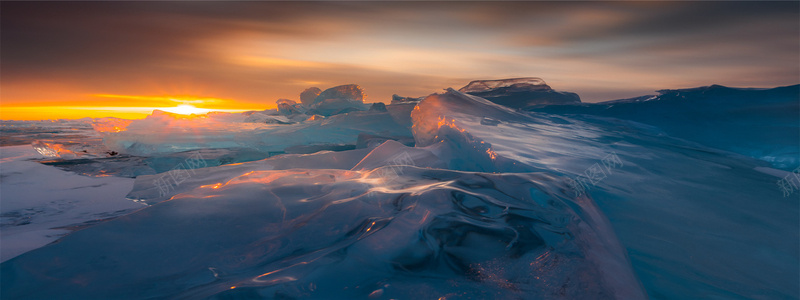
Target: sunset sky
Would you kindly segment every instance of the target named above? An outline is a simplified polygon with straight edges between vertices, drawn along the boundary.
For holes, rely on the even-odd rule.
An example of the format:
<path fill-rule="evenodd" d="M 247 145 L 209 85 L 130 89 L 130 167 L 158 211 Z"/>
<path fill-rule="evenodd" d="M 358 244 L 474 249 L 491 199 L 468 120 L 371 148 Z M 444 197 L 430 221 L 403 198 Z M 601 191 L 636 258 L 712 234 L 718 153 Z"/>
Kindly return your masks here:
<path fill-rule="evenodd" d="M 154 109 L 188 105 L 207 109 L 244 110 L 272 108 L 279 97 L 298 100 L 300 92 L 313 85 L 322 89 L 355 82 L 366 90 L 366 102 L 389 102 L 392 94 L 416 97 L 466 85 L 471 80 L 539 76 L 556 90 L 577 92 L 585 103 L 651 94 L 657 89 L 694 87 L 715 84 L 740 87 L 773 87 L 800 83 L 800 2 L 405 2 L 6 2 L 0 2 L 0 119 L 40 119 L 114 116 L 140 119 Z"/>

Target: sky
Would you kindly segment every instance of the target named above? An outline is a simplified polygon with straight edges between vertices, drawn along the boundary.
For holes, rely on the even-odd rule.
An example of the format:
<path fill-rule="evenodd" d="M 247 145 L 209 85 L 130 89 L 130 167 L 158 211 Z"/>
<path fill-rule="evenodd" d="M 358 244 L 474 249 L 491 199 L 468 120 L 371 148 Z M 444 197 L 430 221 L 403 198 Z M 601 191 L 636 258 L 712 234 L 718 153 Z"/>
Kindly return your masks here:
<path fill-rule="evenodd" d="M 541 77 L 555 90 L 579 93 L 583 102 L 596 102 L 652 94 L 661 89 L 687 88 L 717 84 L 736 87 L 771 87 L 800 84 L 800 2 L 707 2 L 338 2 L 0 2 L 0 119 L 39 119 L 113 116 L 140 119 L 156 108 L 192 105 L 199 108 L 231 111 L 273 109 L 278 98 L 299 100 L 300 91 L 313 86 L 324 89 L 343 84 L 359 84 L 367 94 L 366 102 L 389 102 L 392 94 L 416 97 L 464 86 L 471 80 L 525 77 Z"/>

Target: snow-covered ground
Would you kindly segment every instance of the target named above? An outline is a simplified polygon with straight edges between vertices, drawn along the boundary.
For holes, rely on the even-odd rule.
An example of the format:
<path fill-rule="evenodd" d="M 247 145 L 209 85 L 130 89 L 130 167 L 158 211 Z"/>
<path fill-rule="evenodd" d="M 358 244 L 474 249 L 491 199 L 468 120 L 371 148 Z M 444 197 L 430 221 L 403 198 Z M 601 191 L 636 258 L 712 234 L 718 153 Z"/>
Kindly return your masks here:
<path fill-rule="evenodd" d="M 0 261 L 5 261 L 28 251 L 38 248 L 54 241 L 73 230 L 77 230 L 83 226 L 131 212 L 145 206 L 124 198 L 133 185 L 133 179 L 114 177 L 88 177 L 65 171 L 30 160 L 44 158 L 29 145 L 14 146 L 0 147 Z"/>

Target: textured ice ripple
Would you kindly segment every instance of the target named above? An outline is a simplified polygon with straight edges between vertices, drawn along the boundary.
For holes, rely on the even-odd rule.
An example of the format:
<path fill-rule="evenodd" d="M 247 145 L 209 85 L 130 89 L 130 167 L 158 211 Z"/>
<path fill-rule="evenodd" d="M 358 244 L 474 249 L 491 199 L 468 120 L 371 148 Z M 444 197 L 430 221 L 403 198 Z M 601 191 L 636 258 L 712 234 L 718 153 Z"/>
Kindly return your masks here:
<path fill-rule="evenodd" d="M 394 166 L 402 174 L 387 184 L 379 169 L 369 172 L 323 169 L 293 169 L 285 171 L 253 171 L 218 185 L 203 186 L 142 210 L 71 234 L 68 238 L 0 266 L 4 298 L 12 299 L 163 298 L 282 298 L 363 298 L 379 292 L 383 299 L 432 297 L 529 299 L 620 298 L 643 298 L 642 292 L 610 227 L 588 198 L 571 198 L 557 179 L 545 174 L 488 174 Z"/>

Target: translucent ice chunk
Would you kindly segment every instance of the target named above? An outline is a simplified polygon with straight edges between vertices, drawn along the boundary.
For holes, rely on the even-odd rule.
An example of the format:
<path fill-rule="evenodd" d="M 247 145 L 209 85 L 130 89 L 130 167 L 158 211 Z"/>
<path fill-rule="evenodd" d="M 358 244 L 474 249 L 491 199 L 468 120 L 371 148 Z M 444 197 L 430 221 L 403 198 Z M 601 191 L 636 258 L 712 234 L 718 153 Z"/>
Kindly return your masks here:
<path fill-rule="evenodd" d="M 287 99 L 279 99 L 276 103 L 278 108 L 278 112 L 284 115 L 300 114 L 305 112 L 305 110 L 302 106 L 297 104 L 295 101 Z"/>
<path fill-rule="evenodd" d="M 315 104 L 310 111 L 311 112 L 325 116 L 329 116 L 348 113 L 358 111 L 364 111 L 369 109 L 371 105 L 358 101 L 354 101 L 349 99 L 335 98 L 330 99 L 325 99 Z"/>
<path fill-rule="evenodd" d="M 800 279 L 796 266 L 800 263 L 800 242 L 795 238 L 798 234 L 797 224 L 800 220 L 800 206 L 774 183 L 780 179 L 755 170 L 767 166 L 764 162 L 671 137 L 656 127 L 625 120 L 581 114 L 557 115 L 545 113 L 522 113 L 458 91 L 451 90 L 443 94 L 429 96 L 419 104 L 412 114 L 417 145 L 452 145 L 444 148 L 456 149 L 448 155 L 472 153 L 470 160 L 450 164 L 450 168 L 481 169 L 507 171 L 509 167 L 522 164 L 565 175 L 573 195 L 590 195 L 604 211 L 630 253 L 633 266 L 649 293 L 668 299 L 717 297 L 743 299 L 763 297 L 774 298 L 797 298 Z M 501 158 L 511 159 L 512 163 L 503 165 L 496 161 Z M 486 118 L 503 121 L 486 123 Z M 448 153 L 437 154 L 444 159 Z M 649 106 L 658 101 L 647 101 Z M 477 155 L 489 151 L 486 156 Z"/>
<path fill-rule="evenodd" d="M 188 117 L 171 115 L 157 112 L 142 120 L 135 120 L 123 131 L 105 133 L 104 141 L 107 146 L 114 151 L 131 155 L 148 156 L 210 148 L 249 148 L 266 153 L 283 153 L 289 147 L 304 145 L 320 145 L 324 144 L 355 145 L 359 134 L 364 133 L 377 135 L 400 136 L 412 136 L 409 129 L 394 122 L 387 112 L 375 112 L 360 111 L 347 114 L 339 114 L 326 119 L 303 114 L 292 114 L 284 116 L 273 116 L 258 112 L 247 115 L 239 114 Z"/>
<path fill-rule="evenodd" d="M 478 174 L 403 166 L 392 167 L 395 173 L 388 173 L 386 167 L 367 172 L 325 169 L 253 170 L 214 184 L 200 186 L 132 214 L 78 231 L 54 243 L 0 265 L 3 298 L 140 298 L 229 298 L 244 294 L 298 298 L 366 298 L 381 286 L 383 297 L 399 299 L 437 298 L 457 294 L 472 298 L 533 298 L 537 299 L 596 298 L 641 299 L 645 296 L 610 228 L 589 199 L 569 197 L 564 188 L 553 184 L 554 178 L 544 174 Z"/>
<path fill-rule="evenodd" d="M 52 158 L 65 158 L 63 159 L 85 158 L 106 157 L 116 155 L 116 152 L 109 150 L 102 144 L 95 140 L 75 141 L 68 141 L 36 140 L 30 144 L 38 153 L 45 157 Z"/>
<path fill-rule="evenodd" d="M 313 105 L 318 104 L 326 100 L 333 99 L 346 100 L 358 102 L 363 102 L 364 96 L 363 90 L 357 85 L 353 84 L 346 85 L 342 85 L 330 88 L 320 93 L 314 100 Z"/>
<path fill-rule="evenodd" d="M 313 104 L 315 99 L 319 96 L 322 91 L 318 88 L 316 87 L 312 87 L 303 91 L 300 95 L 300 99 L 303 105 L 308 106 L 312 105 Z"/>

